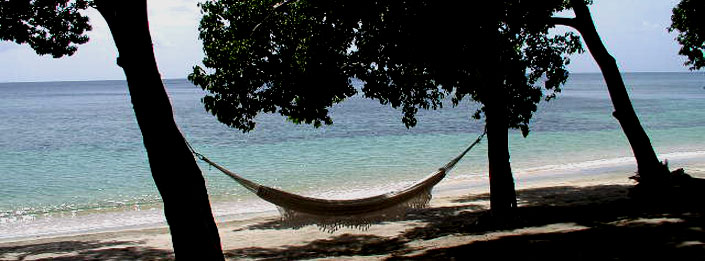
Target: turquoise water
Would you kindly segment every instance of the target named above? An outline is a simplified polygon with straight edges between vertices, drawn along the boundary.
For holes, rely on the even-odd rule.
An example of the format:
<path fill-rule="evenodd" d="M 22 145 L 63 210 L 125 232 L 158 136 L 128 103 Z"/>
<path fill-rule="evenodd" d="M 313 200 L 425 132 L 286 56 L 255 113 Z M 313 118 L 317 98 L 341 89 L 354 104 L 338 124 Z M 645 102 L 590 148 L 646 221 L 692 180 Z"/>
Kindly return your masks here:
<path fill-rule="evenodd" d="M 89 82 L 0 83 L 0 238 L 126 226 L 135 226 L 162 221 L 158 194 L 151 177 L 124 81 L 96 81 Z M 447 106 L 440 110 L 420 112 L 418 127 L 405 129 L 400 120 L 401 112 L 360 97 L 355 97 L 333 108 L 334 125 L 317 129 L 304 125 L 293 125 L 277 115 L 262 115 L 254 132 L 246 134 L 223 126 L 204 110 L 200 100 L 204 93 L 184 80 L 167 80 L 166 84 L 173 104 L 175 117 L 182 131 L 193 146 L 213 160 L 255 181 L 299 193 L 324 197 L 352 197 L 372 194 L 404 186 L 421 178 L 435 170 L 457 154 L 481 132 L 483 124 L 469 118 L 476 105 L 466 102 L 455 108 Z M 513 169 L 517 174 L 528 175 L 537 171 L 564 169 L 571 166 L 600 168 L 617 164 L 634 171 L 630 148 L 617 123 L 611 116 L 611 104 L 600 74 L 574 74 L 556 101 L 541 104 L 533 122 L 531 135 L 525 139 L 515 130 L 510 137 Z M 637 73 L 624 75 L 633 102 L 661 158 L 688 156 L 705 158 L 705 73 Z M 216 213 L 221 216 L 251 213 L 273 209 L 269 205 L 258 201 L 244 189 L 213 169 L 202 165 Z M 465 157 L 450 178 L 483 177 L 486 171 L 486 147 L 481 146 Z M 56 226 L 56 222 L 63 224 L 61 229 L 48 229 Z"/>

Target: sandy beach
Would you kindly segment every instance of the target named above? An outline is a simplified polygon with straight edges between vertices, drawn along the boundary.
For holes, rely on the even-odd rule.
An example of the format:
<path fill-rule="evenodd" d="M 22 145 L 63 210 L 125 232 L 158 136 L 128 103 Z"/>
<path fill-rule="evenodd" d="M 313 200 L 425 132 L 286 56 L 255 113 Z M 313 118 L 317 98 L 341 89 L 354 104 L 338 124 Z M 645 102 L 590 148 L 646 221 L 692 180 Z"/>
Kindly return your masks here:
<path fill-rule="evenodd" d="M 266 213 L 243 220 L 225 220 L 218 223 L 224 251 L 228 259 L 272 259 L 372 260 L 389 259 L 461 259 L 493 257 L 522 258 L 526 260 L 564 259 L 569 255 L 571 260 L 617 259 L 621 260 L 660 257 L 676 260 L 694 260 L 705 257 L 705 235 L 702 198 L 676 200 L 679 202 L 651 204 L 631 199 L 628 194 L 634 183 L 628 179 L 629 173 L 612 172 L 589 175 L 572 175 L 568 173 L 540 178 L 525 178 L 521 173 L 517 174 L 517 187 L 520 206 L 516 220 L 495 223 L 486 218 L 489 207 L 487 189 L 482 186 L 464 186 L 463 181 L 444 183 L 436 192 L 429 208 L 411 211 L 403 220 L 376 224 L 366 230 L 342 229 L 334 233 L 323 232 L 313 225 L 296 230 L 281 227 L 276 213 Z M 0 260 L 166 260 L 174 258 L 167 227 L 160 227 L 85 234 L 25 239 L 0 243 Z M 696 177 L 705 178 L 704 163 L 688 165 L 689 173 Z"/>

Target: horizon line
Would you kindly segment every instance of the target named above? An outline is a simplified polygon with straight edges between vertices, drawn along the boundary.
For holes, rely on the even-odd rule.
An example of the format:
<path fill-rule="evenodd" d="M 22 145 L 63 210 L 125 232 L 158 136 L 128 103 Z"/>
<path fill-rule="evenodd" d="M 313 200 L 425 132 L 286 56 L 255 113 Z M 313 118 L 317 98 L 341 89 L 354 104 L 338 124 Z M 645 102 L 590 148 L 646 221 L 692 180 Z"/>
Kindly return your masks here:
<path fill-rule="evenodd" d="M 31 81 L 0 81 L 0 84 L 17 83 L 47 83 L 68 82 L 87 82 L 110 81 L 126 81 L 126 79 L 104 79 L 84 80 L 78 79 L 80 80 L 53 80 Z M 705 73 L 705 71 L 636 71 L 634 72 L 621 72 L 621 74 L 628 74 L 649 73 Z M 182 80 L 188 80 L 184 77 L 182 78 L 162 78 L 161 81 Z M 603 74 L 600 72 L 573 72 L 572 74 Z"/>

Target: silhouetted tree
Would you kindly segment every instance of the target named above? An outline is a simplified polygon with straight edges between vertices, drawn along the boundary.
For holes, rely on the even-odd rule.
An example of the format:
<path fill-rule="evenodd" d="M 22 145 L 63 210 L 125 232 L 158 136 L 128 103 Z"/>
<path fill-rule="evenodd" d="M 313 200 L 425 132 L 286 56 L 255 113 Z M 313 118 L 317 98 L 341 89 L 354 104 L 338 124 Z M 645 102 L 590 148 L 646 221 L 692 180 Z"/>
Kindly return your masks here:
<path fill-rule="evenodd" d="M 705 1 L 697 0 L 681 0 L 681 2 L 672 10 L 673 14 L 671 18 L 673 24 L 668 28 L 669 32 L 678 31 L 678 35 L 676 39 L 682 47 L 678 53 L 687 57 L 689 60 L 684 63 L 692 70 L 696 70 L 705 67 L 705 56 L 703 52 L 705 49 L 705 22 L 702 21 L 705 14 Z"/>
<path fill-rule="evenodd" d="M 11 41 L 21 44 L 28 44 L 39 55 L 51 54 L 54 58 L 58 58 L 75 53 L 78 44 L 85 44 L 89 39 L 84 33 L 91 29 L 88 18 L 80 14 L 80 10 L 86 9 L 88 5 L 87 1 L 56 0 L 52 1 L 30 1 L 11 0 L 0 2 L 0 41 Z"/>
<path fill-rule="evenodd" d="M 83 33 L 90 28 L 88 18 L 81 15 L 79 11 L 90 6 L 96 8 L 108 23 L 119 53 L 118 65 L 122 67 L 126 75 L 131 99 L 147 152 L 153 177 L 164 202 L 164 212 L 169 225 L 176 256 L 187 260 L 222 260 L 223 256 L 217 229 L 212 215 L 204 180 L 195 161 L 174 121 L 170 102 L 160 77 L 154 56 L 147 16 L 147 1 L 121 1 L 99 0 L 94 1 L 42 0 L 29 1 L 21 0 L 0 1 L 0 38 L 21 43 L 27 43 L 39 54 L 51 54 L 55 57 L 74 54 L 77 44 L 87 43 L 88 37 Z"/>
<path fill-rule="evenodd" d="M 574 27 L 582 36 L 588 49 L 602 71 L 614 109 L 613 115 L 619 122 L 632 148 L 637 164 L 637 176 L 631 177 L 643 184 L 658 185 L 669 177 L 668 167 L 661 163 L 658 159 L 648 136 L 644 130 L 634 110 L 630 100 L 623 80 L 615 59 L 611 56 L 602 42 L 598 33 L 595 28 L 588 6 L 592 1 L 580 0 L 569 0 L 571 7 L 575 13 L 575 18 L 554 18 L 552 23 Z"/>
<path fill-rule="evenodd" d="M 196 66 L 189 79 L 211 94 L 203 98 L 206 109 L 227 125 L 249 132 L 255 127 L 254 117 L 260 112 L 281 114 L 296 123 L 332 124 L 327 110 L 330 106 L 356 94 L 349 78 L 356 77 L 364 81 L 364 95 L 403 110 L 403 123 L 410 128 L 416 124 L 415 115 L 419 109 L 436 109 L 449 100 L 454 106 L 467 97 L 484 104 L 479 110 L 470 113 L 476 119 L 485 118 L 488 135 L 488 151 L 492 210 L 502 215 L 516 206 L 514 183 L 510 167 L 507 137 L 509 128 L 518 128 L 527 136 L 530 117 L 547 89 L 549 100 L 559 91 L 568 74 L 564 67 L 568 60 L 565 55 L 582 50 L 578 39 L 572 34 L 548 36 L 549 20 L 552 14 L 565 8 L 563 1 L 495 1 L 480 8 L 463 4 L 432 1 L 347 1 L 337 0 L 315 1 L 288 1 L 281 5 L 274 1 L 244 1 L 221 0 L 201 3 L 203 17 L 199 28 L 206 56 L 202 62 L 207 69 Z"/>

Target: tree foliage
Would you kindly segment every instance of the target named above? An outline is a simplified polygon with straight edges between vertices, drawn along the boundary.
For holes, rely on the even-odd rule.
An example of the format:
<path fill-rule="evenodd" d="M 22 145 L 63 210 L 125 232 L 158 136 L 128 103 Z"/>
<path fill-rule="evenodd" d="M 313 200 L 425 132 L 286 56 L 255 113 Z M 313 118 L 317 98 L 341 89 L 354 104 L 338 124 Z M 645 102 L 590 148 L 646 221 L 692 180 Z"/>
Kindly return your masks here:
<path fill-rule="evenodd" d="M 352 31 L 358 20 L 353 19 L 345 20 L 345 16 L 328 15 L 322 11 L 341 1 L 319 1 L 324 7 L 315 7 L 308 2 L 302 1 L 280 8 L 285 10 L 273 10 L 276 1 L 246 1 L 227 0 L 223 1 L 207 1 L 201 5 L 203 16 L 200 27 L 200 37 L 203 41 L 206 57 L 203 61 L 204 66 L 213 70 L 212 74 L 198 66 L 188 78 L 212 94 L 203 99 L 206 109 L 214 114 L 222 123 L 247 131 L 255 128 L 254 117 L 260 112 L 278 112 L 296 122 L 312 123 L 317 126 L 332 123 L 327 107 L 357 93 L 349 81 L 350 69 L 347 63 L 348 51 L 354 36 Z"/>
<path fill-rule="evenodd" d="M 364 89 L 365 95 L 404 109 L 403 122 L 410 127 L 416 123 L 414 116 L 418 109 L 427 109 L 442 106 L 443 98 L 450 94 L 454 105 L 467 96 L 486 105 L 495 93 L 490 88 L 505 88 L 507 96 L 503 98 L 509 107 L 509 127 L 520 128 L 527 134 L 529 120 L 543 94 L 542 87 L 549 92 L 547 98 L 551 99 L 568 77 L 564 67 L 569 61 L 565 54 L 581 50 L 578 38 L 572 34 L 549 36 L 546 20 L 555 12 L 564 8 L 562 1 L 504 1 L 482 8 L 430 1 L 412 7 L 402 4 L 393 4 L 379 8 L 370 17 L 370 22 L 362 23 L 357 43 L 359 51 L 353 54 L 358 69 L 354 76 L 366 82 Z M 475 118 L 479 118 L 485 107 L 474 113 Z"/>
<path fill-rule="evenodd" d="M 384 1 L 300 0 L 280 6 L 273 0 L 252 1 L 214 0 L 201 4 L 203 15 L 200 27 L 200 37 L 203 41 L 206 57 L 203 61 L 204 68 L 196 66 L 189 79 L 210 93 L 203 100 L 206 108 L 225 124 L 247 131 L 255 127 L 254 117 L 260 112 L 272 113 L 277 112 L 295 121 L 317 125 L 333 123 L 327 111 L 331 105 L 357 93 L 349 79 L 355 77 L 365 82 L 362 90 L 366 96 L 404 111 L 402 120 L 408 128 L 416 124 L 415 114 L 420 109 L 436 109 L 449 100 L 456 104 L 466 97 L 485 103 L 491 98 L 482 82 L 492 81 L 506 89 L 510 114 L 510 127 L 520 128 L 527 134 L 529 120 L 542 96 L 551 99 L 568 77 L 564 66 L 569 62 L 567 54 L 582 51 L 578 37 L 570 33 L 563 35 L 549 35 L 548 20 L 553 13 L 567 8 L 562 0 L 540 1 L 497 1 L 491 7 L 433 1 Z M 482 108 L 473 115 L 478 118 L 484 113 Z M 490 55 L 487 48 L 496 49 Z"/>
<path fill-rule="evenodd" d="M 668 28 L 669 32 L 678 31 L 678 35 L 676 39 L 682 46 L 678 54 L 687 56 L 688 60 L 684 63 L 692 70 L 696 70 L 705 67 L 705 56 L 703 52 L 705 49 L 705 24 L 702 17 L 705 17 L 705 1 L 697 0 L 682 0 L 673 10 L 672 19 L 672 25 Z"/>
<path fill-rule="evenodd" d="M 91 29 L 88 18 L 79 12 L 88 7 L 88 2 L 84 0 L 71 1 L 67 0 L 2 0 L 0 4 L 0 41 L 13 41 L 19 44 L 28 44 L 39 55 L 51 54 L 55 58 L 74 54 L 77 49 L 77 45 L 85 43 L 90 39 L 84 34 Z"/>

